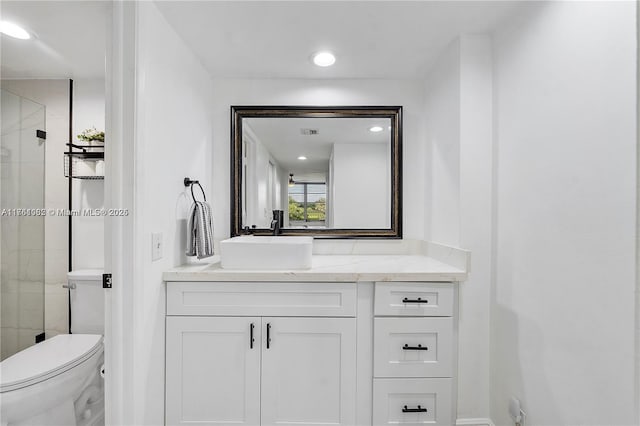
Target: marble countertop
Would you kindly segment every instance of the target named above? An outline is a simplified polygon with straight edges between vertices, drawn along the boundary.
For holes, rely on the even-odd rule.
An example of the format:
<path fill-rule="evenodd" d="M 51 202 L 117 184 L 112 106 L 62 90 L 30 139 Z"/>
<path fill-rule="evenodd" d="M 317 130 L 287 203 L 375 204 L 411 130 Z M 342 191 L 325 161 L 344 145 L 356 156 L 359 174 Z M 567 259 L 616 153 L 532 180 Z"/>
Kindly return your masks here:
<path fill-rule="evenodd" d="M 213 256 L 209 264 L 192 264 L 180 266 L 164 272 L 163 277 L 164 281 L 322 281 L 349 282 L 368 281 L 464 281 L 467 277 L 467 270 L 448 264 L 429 256 L 401 254 L 397 255 L 312 255 L 312 268 L 304 270 L 239 270 L 223 269 L 220 265 L 220 260 L 218 256 Z"/>

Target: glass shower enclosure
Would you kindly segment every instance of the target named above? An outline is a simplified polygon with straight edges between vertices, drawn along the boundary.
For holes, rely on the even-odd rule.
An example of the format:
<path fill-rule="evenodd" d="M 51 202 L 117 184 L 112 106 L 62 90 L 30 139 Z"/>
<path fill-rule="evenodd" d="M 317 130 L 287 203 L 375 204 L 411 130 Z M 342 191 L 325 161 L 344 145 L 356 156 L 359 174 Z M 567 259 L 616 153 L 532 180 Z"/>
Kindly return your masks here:
<path fill-rule="evenodd" d="M 1 266 L 0 281 L 0 359 L 4 359 L 44 338 L 44 256 L 45 252 L 44 231 L 45 214 L 44 201 L 45 140 L 38 131 L 45 131 L 45 106 L 2 89 L 1 96 L 0 182 L 0 262 Z"/>

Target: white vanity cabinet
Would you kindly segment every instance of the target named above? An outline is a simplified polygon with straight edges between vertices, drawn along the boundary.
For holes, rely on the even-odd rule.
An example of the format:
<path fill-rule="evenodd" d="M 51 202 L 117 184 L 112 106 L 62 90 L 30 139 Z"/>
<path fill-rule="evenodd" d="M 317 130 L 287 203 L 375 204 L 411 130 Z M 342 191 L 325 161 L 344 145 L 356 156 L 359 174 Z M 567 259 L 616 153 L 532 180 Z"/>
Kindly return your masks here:
<path fill-rule="evenodd" d="M 451 282 L 290 282 L 168 281 L 167 286 L 166 350 L 166 425 L 341 425 L 345 426 L 420 425 L 449 426 L 455 424 L 455 376 L 457 328 L 457 286 Z"/>
<path fill-rule="evenodd" d="M 282 424 L 351 426 L 356 424 L 356 321 L 355 316 L 356 294 L 355 283 L 168 283 L 167 293 L 166 348 L 166 425 L 277 425 Z"/>
<path fill-rule="evenodd" d="M 377 426 L 386 425 L 417 426 L 427 424 L 437 426 L 449 426 L 455 423 L 453 387 L 454 365 L 456 354 L 454 339 L 454 312 L 455 288 L 449 283 L 427 283 L 416 282 L 412 283 L 375 283 L 374 334 L 373 424 Z"/>

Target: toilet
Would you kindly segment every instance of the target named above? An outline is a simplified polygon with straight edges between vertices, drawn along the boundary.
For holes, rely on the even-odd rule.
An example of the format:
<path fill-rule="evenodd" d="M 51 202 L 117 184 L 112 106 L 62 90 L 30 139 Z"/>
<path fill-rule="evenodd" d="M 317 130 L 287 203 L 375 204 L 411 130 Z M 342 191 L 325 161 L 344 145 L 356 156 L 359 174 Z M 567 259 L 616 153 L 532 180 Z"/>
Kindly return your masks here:
<path fill-rule="evenodd" d="M 101 270 L 76 270 L 68 273 L 68 285 L 70 289 L 71 323 L 71 334 L 58 335 L 30 347 L 0 362 L 0 426 L 44 425 L 91 426 L 104 425 L 104 387 L 102 375 L 104 356 L 103 340 L 104 322 L 104 300 Z"/>

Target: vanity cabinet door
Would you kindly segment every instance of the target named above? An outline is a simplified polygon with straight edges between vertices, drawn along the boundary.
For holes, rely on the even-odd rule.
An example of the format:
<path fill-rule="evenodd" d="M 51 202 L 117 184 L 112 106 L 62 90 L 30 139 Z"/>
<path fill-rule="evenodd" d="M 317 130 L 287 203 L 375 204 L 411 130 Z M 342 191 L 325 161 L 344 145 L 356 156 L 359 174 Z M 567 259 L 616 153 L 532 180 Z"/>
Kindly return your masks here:
<path fill-rule="evenodd" d="M 287 424 L 308 425 L 337 425 L 354 426 L 356 419 L 356 318 L 279 318 L 262 318 L 262 426 Z"/>
<path fill-rule="evenodd" d="M 249 317 L 167 317 L 166 330 L 166 425 L 260 425 L 260 339 L 261 319 Z M 255 342 L 251 342 L 252 332 Z"/>

